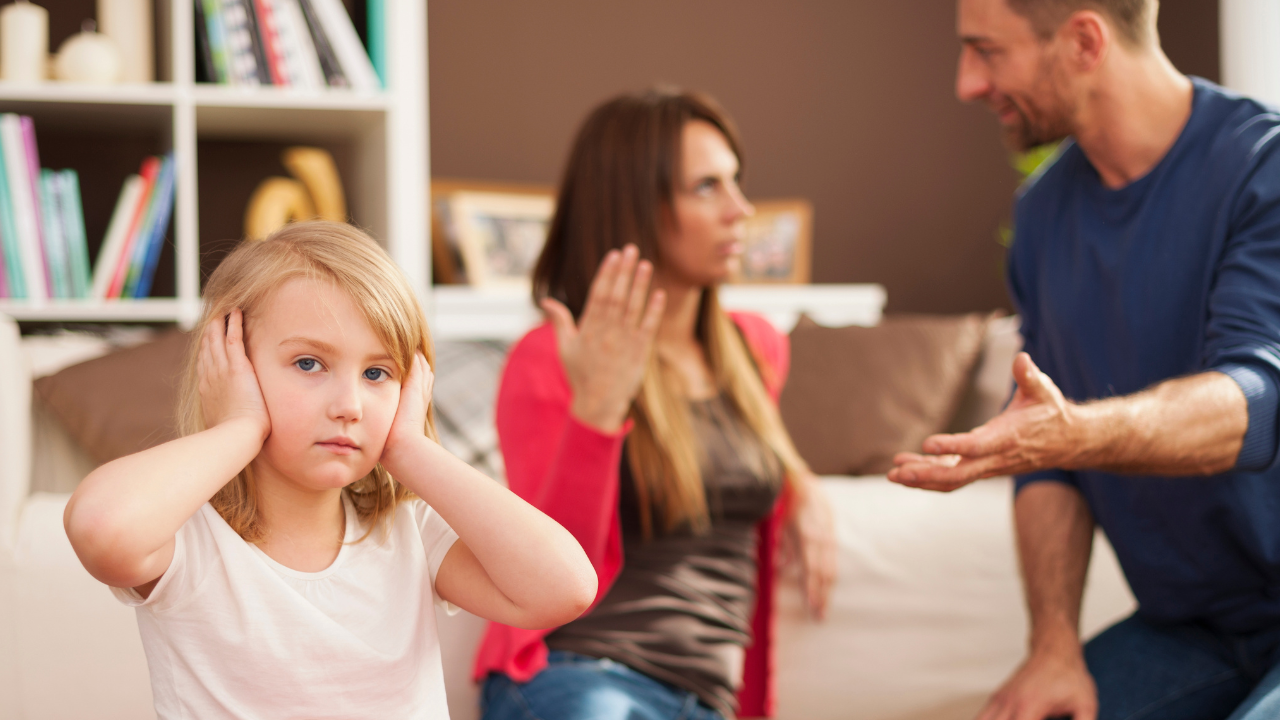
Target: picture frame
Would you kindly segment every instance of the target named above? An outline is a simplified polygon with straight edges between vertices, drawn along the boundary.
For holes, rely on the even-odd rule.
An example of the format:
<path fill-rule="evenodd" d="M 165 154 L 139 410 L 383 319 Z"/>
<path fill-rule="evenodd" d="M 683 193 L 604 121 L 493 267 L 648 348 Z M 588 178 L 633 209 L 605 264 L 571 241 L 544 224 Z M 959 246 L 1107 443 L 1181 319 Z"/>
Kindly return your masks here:
<path fill-rule="evenodd" d="M 807 284 L 811 276 L 812 228 L 813 208 L 809 201 L 802 199 L 755 200 L 755 214 L 746 220 L 743 241 L 744 248 L 739 268 L 731 282 L 742 284 Z"/>
<path fill-rule="evenodd" d="M 544 243 L 555 203 L 554 188 L 542 185 L 453 180 L 432 180 L 431 187 L 433 279 L 438 284 L 468 284 L 478 286 L 509 286 L 528 287 L 530 273 Z"/>

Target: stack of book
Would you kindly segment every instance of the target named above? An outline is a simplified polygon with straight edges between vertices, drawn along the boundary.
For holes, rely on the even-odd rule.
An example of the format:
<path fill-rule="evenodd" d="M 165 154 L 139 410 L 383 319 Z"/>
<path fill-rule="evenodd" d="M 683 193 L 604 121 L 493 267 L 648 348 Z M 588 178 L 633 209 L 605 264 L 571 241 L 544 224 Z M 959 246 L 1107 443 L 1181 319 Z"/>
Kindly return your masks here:
<path fill-rule="evenodd" d="M 29 117 L 10 113 L 0 115 L 0 297 L 40 301 L 51 298 L 67 299 L 89 297 L 88 259 L 78 177 L 74 170 L 57 171 L 40 168 L 33 120 Z"/>
<path fill-rule="evenodd" d="M 149 157 L 143 161 L 140 171 L 125 180 L 95 263 L 90 293 L 93 299 L 144 298 L 149 295 L 174 204 L 175 171 L 173 153 L 162 157 Z"/>
<path fill-rule="evenodd" d="M 197 79 L 203 82 L 250 86 L 265 85 L 311 89 L 340 87 L 374 92 L 382 88 L 385 69 L 385 20 L 381 0 L 368 0 L 370 49 L 366 51 L 341 0 L 194 0 L 197 59 Z"/>

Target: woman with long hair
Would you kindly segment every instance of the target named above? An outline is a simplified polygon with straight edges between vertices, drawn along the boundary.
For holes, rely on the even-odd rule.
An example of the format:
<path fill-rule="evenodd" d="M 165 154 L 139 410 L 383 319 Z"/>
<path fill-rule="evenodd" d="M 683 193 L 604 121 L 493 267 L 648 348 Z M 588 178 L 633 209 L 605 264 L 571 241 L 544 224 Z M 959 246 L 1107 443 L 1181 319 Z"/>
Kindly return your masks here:
<path fill-rule="evenodd" d="M 775 550 L 783 523 L 794 528 L 810 606 L 820 617 L 834 576 L 834 543 L 829 510 L 775 409 L 789 363 L 787 339 L 760 316 L 723 311 L 716 286 L 729 279 L 741 257 L 744 220 L 755 211 L 740 189 L 741 153 L 736 127 L 714 101 L 700 94 L 657 90 L 610 100 L 592 111 L 576 137 L 558 195 L 557 210 L 533 278 L 534 297 L 550 319 L 513 347 L 499 392 L 496 420 L 510 488 L 565 526 L 582 544 L 599 576 L 599 594 L 587 615 L 551 631 L 527 631 L 492 623 L 477 657 L 476 678 L 484 682 L 484 716 L 489 720 L 532 717 L 552 719 L 725 718 L 771 714 L 772 702 L 769 659 Z"/>

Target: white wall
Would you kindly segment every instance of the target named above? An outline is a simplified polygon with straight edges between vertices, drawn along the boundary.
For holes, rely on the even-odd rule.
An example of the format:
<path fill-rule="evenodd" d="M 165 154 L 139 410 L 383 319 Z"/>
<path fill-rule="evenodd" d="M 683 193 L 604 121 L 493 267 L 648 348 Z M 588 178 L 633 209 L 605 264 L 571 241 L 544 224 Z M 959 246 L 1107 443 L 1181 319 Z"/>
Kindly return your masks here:
<path fill-rule="evenodd" d="M 1220 23 L 1223 84 L 1231 89 L 1280 107 L 1280 0 L 1220 0 Z"/>

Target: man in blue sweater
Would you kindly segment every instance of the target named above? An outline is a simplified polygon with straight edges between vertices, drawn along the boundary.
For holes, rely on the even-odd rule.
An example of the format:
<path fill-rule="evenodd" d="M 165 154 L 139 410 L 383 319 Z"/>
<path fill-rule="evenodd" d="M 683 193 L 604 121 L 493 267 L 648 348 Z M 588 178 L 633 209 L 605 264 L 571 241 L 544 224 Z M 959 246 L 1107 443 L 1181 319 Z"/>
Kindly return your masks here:
<path fill-rule="evenodd" d="M 1011 144 L 1020 150 L 1066 137 L 1055 160 L 1021 189 L 1007 276 L 1027 344 L 1013 367 L 1017 389 L 1006 412 L 971 433 L 928 438 L 921 454 L 901 454 L 890 478 L 905 485 L 947 491 L 983 477 L 1016 474 L 1016 531 L 1032 627 L 1029 656 L 983 710 L 981 720 L 1205 719 L 1268 720 L 1280 719 L 1280 466 L 1277 462 L 1277 399 L 1280 394 L 1280 114 L 1207 82 L 1179 74 L 1162 52 L 1156 31 L 1157 0 L 959 0 L 960 63 L 956 88 L 961 100 L 985 102 L 996 112 Z M 1137 613 L 1081 646 L 1077 622 L 1095 522 L 1107 533 L 1140 606 Z"/>

